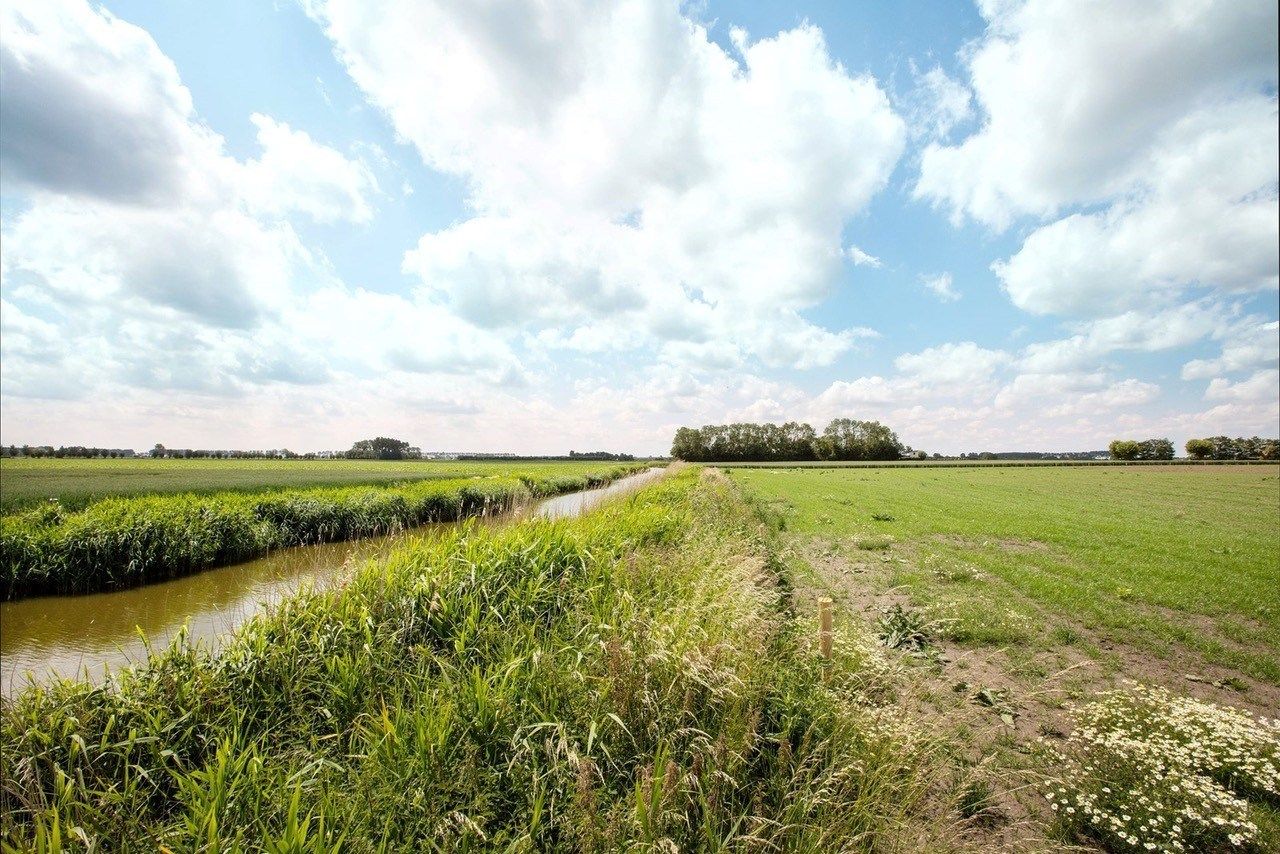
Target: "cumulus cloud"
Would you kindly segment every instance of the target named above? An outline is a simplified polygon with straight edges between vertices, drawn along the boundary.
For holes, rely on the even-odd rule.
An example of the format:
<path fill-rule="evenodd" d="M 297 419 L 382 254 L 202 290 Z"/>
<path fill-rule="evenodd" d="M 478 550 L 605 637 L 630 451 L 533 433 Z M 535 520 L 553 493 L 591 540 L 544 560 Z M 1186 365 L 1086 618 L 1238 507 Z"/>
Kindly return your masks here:
<path fill-rule="evenodd" d="M 1209 384 L 1204 395 L 1206 400 L 1226 400 L 1253 403 L 1261 403 L 1265 401 L 1274 401 L 1280 388 L 1280 370 L 1259 370 L 1246 379 L 1236 382 L 1221 377 L 1213 379 Z"/>
<path fill-rule="evenodd" d="M 1022 216 L 1051 221 L 1032 230 L 1016 253 L 992 266 L 1014 305 L 1033 313 L 1097 318 L 1172 305 L 1197 288 L 1235 294 L 1276 288 L 1280 275 L 1274 248 L 1280 228 L 1276 190 L 1280 177 L 1276 98 L 1277 9 L 1265 0 L 1138 2 L 1107 6 L 1104 15 L 1093 4 L 1027 0 L 983 5 L 988 31 L 961 55 L 978 103 L 981 128 L 954 144 L 933 142 L 923 151 L 915 195 L 950 211 L 954 220 L 974 219 L 1000 231 Z"/>
<path fill-rule="evenodd" d="M 424 237 L 404 260 L 427 294 L 481 326 L 568 330 L 623 320 L 659 343 L 695 343 L 664 318 L 687 309 L 710 319 L 719 337 L 742 356 L 802 366 L 826 364 L 850 344 L 850 336 L 800 320 L 798 313 L 827 297 L 839 272 L 841 228 L 884 185 L 902 150 L 905 129 L 876 80 L 852 74 L 830 58 L 821 31 L 807 24 L 758 41 L 734 29 L 732 53 L 720 48 L 673 4 L 646 0 L 605 6 L 573 0 L 482 11 L 453 4 L 330 0 L 310 5 L 353 79 L 431 166 L 466 178 L 474 217 Z"/>
<path fill-rule="evenodd" d="M 1186 380 L 1212 378 L 1223 374 L 1268 366 L 1275 367 L 1280 361 L 1280 321 L 1264 321 L 1251 316 L 1227 332 L 1220 354 L 1217 358 L 1192 360 L 1183 365 L 1181 376 Z"/>
<path fill-rule="evenodd" d="M 225 153 L 223 139 L 202 124 L 175 67 L 146 32 L 84 2 L 0 5 L 4 174 L 24 191 L 26 204 L 5 222 L 0 260 L 8 302 L 6 323 L 21 330 L 17 338 L 5 340 L 6 393 L 64 397 L 109 382 L 227 394 L 267 382 L 315 383 L 330 375 L 319 354 L 342 349 L 317 343 L 311 351 L 292 331 L 292 318 L 318 290 L 340 286 L 325 260 L 302 243 L 287 216 L 300 213 L 322 222 L 368 220 L 376 184 L 367 166 L 266 115 L 254 114 L 262 156 L 242 163 Z M 61 331 L 56 349 L 43 334 L 42 361 L 28 347 L 41 322 Z M 43 365 L 59 364 L 64 378 L 53 383 Z"/>
<path fill-rule="evenodd" d="M 1152 152 L 1169 131 L 1197 108 L 1233 99 L 1241 92 L 1274 90 L 1277 18 L 1276 4 L 1260 0 L 1180 0 L 1174 4 L 1155 0 L 1108 5 L 1103 15 L 1091 4 L 1028 0 L 981 5 L 989 29 L 966 53 L 965 64 L 979 106 L 982 128 L 955 145 L 932 143 L 923 154 L 916 195 L 950 208 L 953 212 L 1003 229 L 1015 215 L 1051 216 L 1066 205 L 1104 201 L 1144 182 Z"/>
<path fill-rule="evenodd" d="M 349 159 L 330 147 L 316 143 L 310 136 L 268 116 L 254 113 L 250 118 L 257 129 L 257 140 L 262 150 L 261 157 L 248 161 L 240 172 L 243 197 L 252 208 L 265 214 L 279 216 L 292 212 L 301 212 L 322 223 L 332 223 L 337 221 L 368 222 L 374 215 L 370 197 L 377 192 L 377 181 L 368 166 L 360 160 Z"/>

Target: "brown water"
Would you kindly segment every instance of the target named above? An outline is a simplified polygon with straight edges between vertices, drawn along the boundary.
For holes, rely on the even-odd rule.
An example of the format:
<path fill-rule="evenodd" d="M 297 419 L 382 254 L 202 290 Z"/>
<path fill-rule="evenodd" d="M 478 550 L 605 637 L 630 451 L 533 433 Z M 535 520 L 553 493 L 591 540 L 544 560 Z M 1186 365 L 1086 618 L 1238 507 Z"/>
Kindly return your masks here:
<path fill-rule="evenodd" d="M 190 640 L 210 643 L 305 585 L 323 586 L 348 576 L 356 566 L 415 540 L 433 536 L 446 525 L 431 525 L 384 537 L 286 549 L 255 560 L 124 590 L 89 594 L 44 596 L 0 603 L 0 693 L 8 698 L 32 679 L 81 675 L 98 682 L 110 669 L 145 659 L 147 644 L 161 650 L 185 627 Z M 609 497 L 624 493 L 661 475 L 662 469 L 653 469 L 618 480 L 606 487 L 550 498 L 497 518 L 509 520 L 534 516 L 556 519 L 579 515 Z"/>

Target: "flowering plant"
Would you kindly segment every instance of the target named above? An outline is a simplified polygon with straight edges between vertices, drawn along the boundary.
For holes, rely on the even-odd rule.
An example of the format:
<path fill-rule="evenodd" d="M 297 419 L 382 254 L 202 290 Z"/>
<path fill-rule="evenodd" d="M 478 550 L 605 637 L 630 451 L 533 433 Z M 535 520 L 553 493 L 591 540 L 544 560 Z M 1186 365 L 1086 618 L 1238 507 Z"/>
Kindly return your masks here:
<path fill-rule="evenodd" d="M 1060 748 L 1040 741 L 1064 776 L 1050 784 L 1045 797 L 1068 831 L 1097 838 L 1115 851 L 1189 851 L 1243 846 L 1256 838 L 1257 828 L 1249 819 L 1248 797 L 1274 797 L 1280 790 L 1280 722 L 1173 694 L 1160 688 L 1136 685 L 1126 690 L 1108 692 L 1075 713 L 1077 727 Z"/>

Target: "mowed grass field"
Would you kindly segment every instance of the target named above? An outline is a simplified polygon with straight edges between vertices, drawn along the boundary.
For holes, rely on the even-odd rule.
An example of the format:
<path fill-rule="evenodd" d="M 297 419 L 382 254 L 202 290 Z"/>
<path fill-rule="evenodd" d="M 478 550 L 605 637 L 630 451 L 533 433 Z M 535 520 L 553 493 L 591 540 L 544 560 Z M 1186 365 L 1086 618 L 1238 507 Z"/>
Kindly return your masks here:
<path fill-rule="evenodd" d="M 799 546 L 816 546 L 841 584 L 870 598 L 896 593 L 949 623 L 951 637 L 961 642 L 1034 650 L 1073 645 L 1123 672 L 1124 656 L 1187 659 L 1238 671 L 1273 686 L 1280 683 L 1280 466 L 1199 468 L 1167 467 L 896 469 L 731 469 L 729 475 L 781 516 Z"/>
<path fill-rule="evenodd" d="M 529 476 L 546 477 L 575 474 L 610 463 L 598 461 L 571 462 L 505 461 L 454 461 L 408 460 L 401 461 L 335 460 L 195 459 L 191 460 L 0 458 L 0 512 L 10 512 L 53 498 L 74 510 L 103 497 L 188 492 L 203 494 L 224 491 L 253 491 L 265 489 L 391 483 L 426 479 L 480 476 Z"/>

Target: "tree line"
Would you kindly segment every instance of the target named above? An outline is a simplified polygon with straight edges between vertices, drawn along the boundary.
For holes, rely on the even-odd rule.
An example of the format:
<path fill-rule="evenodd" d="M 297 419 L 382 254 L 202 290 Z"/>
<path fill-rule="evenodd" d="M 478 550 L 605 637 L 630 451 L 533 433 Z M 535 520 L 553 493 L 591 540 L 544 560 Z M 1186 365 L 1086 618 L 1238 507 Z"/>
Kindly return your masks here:
<path fill-rule="evenodd" d="M 1195 459 L 1230 460 L 1280 460 L 1280 439 L 1263 439 L 1256 436 L 1248 438 L 1232 438 L 1223 436 L 1187 440 L 1185 448 L 1189 456 Z"/>
<path fill-rule="evenodd" d="M 917 452 L 902 444 L 894 431 L 879 422 L 840 418 L 832 421 L 819 435 L 810 424 L 795 422 L 776 424 L 737 423 L 725 425 L 707 425 L 700 428 L 681 427 L 676 431 L 671 450 L 672 457 L 692 462 L 808 461 L 813 460 L 893 460 L 909 457 L 924 458 L 924 452 Z"/>
<path fill-rule="evenodd" d="M 1109 452 L 1112 459 L 1121 460 L 1172 460 L 1174 456 L 1174 447 L 1171 441 L 1166 438 L 1155 438 L 1138 441 L 1130 440 L 1116 440 L 1110 443 Z"/>

